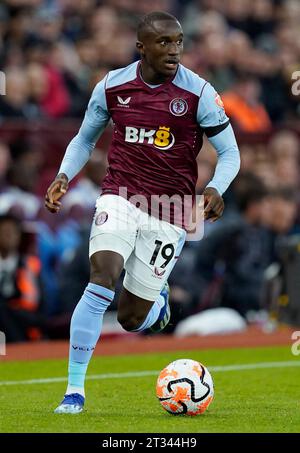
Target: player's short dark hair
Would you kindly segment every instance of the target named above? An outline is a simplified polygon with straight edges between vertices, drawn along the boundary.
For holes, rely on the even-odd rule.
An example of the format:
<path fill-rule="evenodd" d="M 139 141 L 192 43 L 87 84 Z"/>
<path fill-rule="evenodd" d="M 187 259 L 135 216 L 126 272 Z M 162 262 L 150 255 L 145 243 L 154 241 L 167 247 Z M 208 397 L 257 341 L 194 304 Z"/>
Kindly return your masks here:
<path fill-rule="evenodd" d="M 157 21 L 170 21 L 177 22 L 178 24 L 178 19 L 174 16 L 169 13 L 161 11 L 155 11 L 146 15 L 142 18 L 138 24 L 137 29 L 137 36 L 138 40 L 142 40 L 144 32 L 148 29 L 153 29 L 153 23 Z"/>

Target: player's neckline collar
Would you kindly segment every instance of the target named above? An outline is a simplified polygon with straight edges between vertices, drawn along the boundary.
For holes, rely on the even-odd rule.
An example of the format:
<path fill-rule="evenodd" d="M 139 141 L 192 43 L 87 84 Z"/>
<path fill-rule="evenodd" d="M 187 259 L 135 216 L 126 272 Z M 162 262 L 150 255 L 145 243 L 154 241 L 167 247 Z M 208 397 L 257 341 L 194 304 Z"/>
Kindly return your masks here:
<path fill-rule="evenodd" d="M 177 70 L 173 77 L 170 77 L 167 81 L 160 84 L 156 86 L 157 85 L 152 86 L 144 81 L 141 75 L 141 61 L 139 61 L 136 72 L 138 80 L 146 87 L 149 91 L 158 90 L 162 87 L 164 87 L 168 85 L 173 81 L 176 76 L 178 72 L 178 67 Z"/>

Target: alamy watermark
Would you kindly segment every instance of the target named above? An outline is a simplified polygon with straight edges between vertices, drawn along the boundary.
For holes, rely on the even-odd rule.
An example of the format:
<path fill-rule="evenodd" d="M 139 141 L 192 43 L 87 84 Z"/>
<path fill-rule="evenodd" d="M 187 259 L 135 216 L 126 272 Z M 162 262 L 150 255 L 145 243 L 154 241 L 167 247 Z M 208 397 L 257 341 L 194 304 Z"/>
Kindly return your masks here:
<path fill-rule="evenodd" d="M 126 187 L 119 187 L 118 197 L 115 196 L 113 213 L 109 214 L 97 204 L 97 209 L 94 220 L 95 226 L 102 227 L 105 223 L 109 231 L 119 232 L 122 231 L 135 231 L 136 227 L 135 218 L 141 210 L 148 215 L 141 219 L 140 224 L 140 229 L 144 231 L 160 231 L 165 230 L 169 231 L 171 224 L 186 231 L 186 241 L 197 241 L 203 238 L 204 232 L 204 195 L 183 195 L 175 194 L 171 196 L 164 194 L 147 197 L 143 195 L 137 195 L 129 196 Z"/>
<path fill-rule="evenodd" d="M 4 72 L 2 71 L 0 71 L 0 95 L 6 95 L 6 76 Z"/>
<path fill-rule="evenodd" d="M 291 339 L 296 341 L 292 344 L 291 349 L 292 354 L 296 356 L 300 355 L 300 331 L 294 331 L 292 334 Z"/>
<path fill-rule="evenodd" d="M 294 96 L 299 96 L 300 94 L 300 71 L 294 71 L 292 74 L 292 79 L 294 82 L 291 89 Z"/>
<path fill-rule="evenodd" d="M 0 355 L 6 355 L 6 336 L 5 336 L 4 332 L 0 331 Z"/>

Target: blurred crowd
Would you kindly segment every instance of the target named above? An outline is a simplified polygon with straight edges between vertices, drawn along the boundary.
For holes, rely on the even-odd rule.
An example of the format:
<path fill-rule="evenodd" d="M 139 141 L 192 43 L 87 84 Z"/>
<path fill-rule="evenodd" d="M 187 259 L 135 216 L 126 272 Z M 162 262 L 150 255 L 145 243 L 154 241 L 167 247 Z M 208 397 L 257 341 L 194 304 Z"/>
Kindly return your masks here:
<path fill-rule="evenodd" d="M 78 125 L 95 84 L 110 70 L 127 65 L 138 58 L 135 49 L 135 28 L 140 16 L 154 10 L 170 11 L 181 21 L 185 34 L 185 49 L 182 63 L 210 81 L 220 93 L 238 138 L 242 161 L 240 174 L 225 195 L 226 210 L 223 218 L 214 224 L 207 224 L 202 242 L 188 242 L 170 278 L 173 319 L 169 331 L 184 317 L 208 308 L 223 306 L 234 308 L 246 319 L 250 312 L 270 309 L 270 295 L 266 296 L 266 288 L 272 266 L 278 264 L 276 276 L 280 275 L 281 252 L 280 245 L 284 239 L 300 235 L 299 201 L 300 97 L 292 93 L 293 74 L 300 69 L 300 0 L 294 0 L 85 0 L 5 0 L 0 3 L 0 69 L 6 75 L 6 96 L 0 96 L 0 331 L 6 331 L 8 342 L 47 337 L 67 336 L 70 316 L 89 279 L 88 246 L 89 229 L 97 196 L 101 193 L 101 183 L 107 168 L 107 141 L 94 151 L 91 159 L 64 197 L 62 212 L 56 216 L 46 212 L 43 203 L 44 191 L 57 169 L 65 148 L 53 149 L 53 138 L 62 133 L 62 120 L 76 119 Z M 199 194 L 211 178 L 216 162 L 216 155 L 207 140 L 198 158 L 198 176 L 197 190 Z M 47 136 L 35 133 L 37 122 L 50 126 Z M 14 127 L 21 124 L 27 133 L 14 135 Z M 283 291 L 283 282 L 277 296 Z"/>
<path fill-rule="evenodd" d="M 299 69 L 300 53 L 300 4 L 298 0 L 156 0 L 150 2 L 145 0 L 5 0 L 0 3 L 0 69 L 5 72 L 7 80 L 7 95 L 1 99 L 1 118 L 38 118 L 42 116 L 54 118 L 82 116 L 86 103 L 95 84 L 109 70 L 129 64 L 137 58 L 135 50 L 135 30 L 138 19 L 144 14 L 154 10 L 163 10 L 172 12 L 181 20 L 185 34 L 185 54 L 182 63 L 211 81 L 218 91 L 224 93 L 224 101 L 233 120 L 240 129 L 252 132 L 269 130 L 271 124 L 299 118 L 299 104 L 291 92 L 292 74 Z"/>

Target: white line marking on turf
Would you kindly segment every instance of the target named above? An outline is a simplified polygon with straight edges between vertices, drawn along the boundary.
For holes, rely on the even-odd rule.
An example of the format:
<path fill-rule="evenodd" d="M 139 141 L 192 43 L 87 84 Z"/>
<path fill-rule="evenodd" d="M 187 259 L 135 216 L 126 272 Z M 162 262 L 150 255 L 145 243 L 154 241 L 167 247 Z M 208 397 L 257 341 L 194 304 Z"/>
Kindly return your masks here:
<path fill-rule="evenodd" d="M 264 369 L 272 368 L 291 367 L 296 367 L 300 366 L 300 361 L 293 360 L 295 361 L 268 362 L 264 362 L 258 363 L 233 365 L 217 366 L 208 366 L 209 371 L 214 372 L 239 371 L 245 370 Z M 89 375 L 85 378 L 88 380 L 117 379 L 122 378 L 131 378 L 149 376 L 157 376 L 160 372 L 160 370 L 154 370 L 152 371 L 142 371 L 122 373 L 113 373 L 105 374 Z M 45 378 L 25 380 L 5 381 L 0 381 L 0 386 L 9 385 L 21 385 L 42 384 L 62 382 L 66 382 L 68 378 L 64 377 L 55 377 L 53 378 Z"/>

